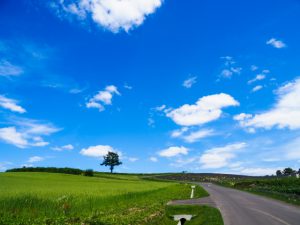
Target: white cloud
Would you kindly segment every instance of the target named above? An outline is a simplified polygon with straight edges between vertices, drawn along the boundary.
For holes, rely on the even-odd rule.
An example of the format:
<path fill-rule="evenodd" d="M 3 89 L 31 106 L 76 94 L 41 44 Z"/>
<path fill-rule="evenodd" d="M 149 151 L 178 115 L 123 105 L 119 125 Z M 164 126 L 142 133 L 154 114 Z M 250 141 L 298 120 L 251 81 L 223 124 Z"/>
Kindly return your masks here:
<path fill-rule="evenodd" d="M 74 149 L 74 146 L 70 144 L 67 145 L 66 145 L 59 147 L 53 147 L 52 150 L 56 151 L 60 151 L 69 150 L 69 151 Z"/>
<path fill-rule="evenodd" d="M 187 127 L 181 127 L 183 128 L 172 131 L 171 136 L 171 137 L 176 138 L 181 137 L 184 133 L 188 131 L 190 129 Z"/>
<path fill-rule="evenodd" d="M 127 159 L 131 162 L 135 162 L 139 160 L 139 159 L 134 157 L 130 157 Z"/>
<path fill-rule="evenodd" d="M 221 76 L 227 78 L 231 78 L 233 74 L 233 72 L 229 69 L 224 69 L 223 71 L 222 69 Z"/>
<path fill-rule="evenodd" d="M 61 0 L 59 4 L 63 10 L 68 14 L 76 15 L 80 20 L 84 20 L 90 18 L 97 24 L 115 33 L 121 30 L 125 30 L 127 32 L 132 29 L 139 26 L 143 23 L 147 16 L 154 13 L 162 4 L 163 0 L 98 0 L 78 0 L 67 5 Z"/>
<path fill-rule="evenodd" d="M 181 129 L 175 130 L 171 133 L 171 137 L 174 138 L 180 138 L 189 143 L 193 143 L 199 141 L 199 140 L 207 137 L 210 136 L 214 135 L 214 130 L 210 129 L 202 129 L 195 131 L 190 131 L 189 133 L 189 128 L 187 127 L 182 127 Z"/>
<path fill-rule="evenodd" d="M 183 137 L 184 140 L 189 143 L 193 143 L 199 141 L 201 139 L 214 135 L 214 131 L 211 129 L 203 129 L 201 130 L 189 133 L 188 135 L 184 136 Z"/>
<path fill-rule="evenodd" d="M 200 163 L 202 164 L 202 168 L 208 169 L 217 168 L 221 168 L 229 165 L 231 159 L 235 158 L 236 156 L 236 152 L 246 147 L 246 143 L 240 142 L 242 143 L 237 143 L 228 145 L 223 147 L 219 147 L 210 149 L 204 152 L 200 158 Z"/>
<path fill-rule="evenodd" d="M 105 108 L 99 103 L 92 101 L 88 102 L 86 104 L 87 109 L 88 108 L 97 108 L 99 111 L 100 112 L 105 110 Z"/>
<path fill-rule="evenodd" d="M 73 88 L 69 90 L 69 93 L 72 94 L 77 94 L 81 93 L 86 89 Z"/>
<path fill-rule="evenodd" d="M 5 60 L 1 60 L 3 61 L 0 61 L 0 76 L 8 77 L 11 76 L 18 76 L 23 73 L 23 69 L 20 67 L 13 65 L 9 62 Z"/>
<path fill-rule="evenodd" d="M 241 169 L 239 173 L 244 175 L 255 176 L 259 176 L 272 175 L 276 174 L 277 169 L 278 170 L 280 170 L 283 168 L 245 168 Z"/>
<path fill-rule="evenodd" d="M 158 106 L 154 108 L 156 111 L 164 111 L 166 109 L 166 105 L 160 105 L 162 106 Z"/>
<path fill-rule="evenodd" d="M 255 71 L 259 68 L 255 65 L 251 65 L 251 69 L 250 67 L 251 71 Z"/>
<path fill-rule="evenodd" d="M 0 128 L 0 140 L 1 140 L 9 144 L 15 145 L 16 147 L 23 148 L 27 148 L 32 146 L 37 147 L 42 147 L 48 145 L 49 143 L 44 141 L 41 136 L 46 136 L 56 132 L 60 130 L 60 129 L 55 127 L 51 124 L 44 124 L 34 120 L 22 119 L 24 120 L 18 120 L 14 121 L 14 122 L 17 127 L 13 126 L 8 127 Z"/>
<path fill-rule="evenodd" d="M 30 157 L 28 161 L 27 160 L 28 163 L 32 163 L 44 161 L 44 158 L 39 156 L 32 156 L 34 157 Z"/>
<path fill-rule="evenodd" d="M 21 130 L 25 133 L 29 135 L 33 135 L 35 137 L 31 137 L 36 140 L 37 137 L 40 136 L 50 135 L 57 132 L 61 130 L 61 129 L 56 127 L 50 123 L 42 123 L 36 120 L 26 119 L 22 119 L 20 120 L 16 120 L 15 123 L 16 125 L 21 126 Z M 41 138 L 40 139 L 41 141 Z"/>
<path fill-rule="evenodd" d="M 277 146 L 273 148 L 276 152 L 275 155 L 279 155 L 280 156 L 280 160 L 299 160 L 300 158 L 300 137 L 293 139 L 284 144 L 280 146 Z"/>
<path fill-rule="evenodd" d="M 133 87 L 129 85 L 126 83 L 125 82 L 124 87 L 125 89 L 132 90 L 133 88 Z"/>
<path fill-rule="evenodd" d="M 90 99 L 89 100 L 86 104 L 86 107 L 89 108 L 95 108 L 99 109 L 100 112 L 105 110 L 105 107 L 102 105 L 111 105 L 112 103 L 112 99 L 115 94 L 118 95 L 120 95 L 119 91 L 118 91 L 116 86 L 112 85 L 108 86 L 106 86 L 106 88 L 104 90 L 100 91 Z"/>
<path fill-rule="evenodd" d="M 267 77 L 266 76 L 265 74 L 257 74 L 259 75 L 255 75 L 257 76 L 251 80 L 248 81 L 248 85 L 249 84 L 253 83 L 257 81 L 263 80 Z"/>
<path fill-rule="evenodd" d="M 181 147 L 173 146 L 174 147 L 170 147 L 166 149 L 161 150 L 158 154 L 162 157 L 172 157 L 180 155 L 187 155 L 189 150 L 186 148 L 182 146 Z"/>
<path fill-rule="evenodd" d="M 254 87 L 253 86 L 252 92 L 256 92 L 262 89 L 264 87 L 262 85 L 258 85 Z"/>
<path fill-rule="evenodd" d="M 220 76 L 224 78 L 230 78 L 235 74 L 240 74 L 242 70 L 242 68 L 240 67 L 234 67 L 233 65 L 237 63 L 233 60 L 233 58 L 229 56 L 224 56 L 226 57 L 221 57 L 222 60 L 224 60 L 224 65 L 225 67 L 221 72 Z"/>
<path fill-rule="evenodd" d="M 268 45 L 270 45 L 274 47 L 274 48 L 278 48 L 278 49 L 286 47 L 286 45 L 283 41 L 275 39 L 276 38 L 272 38 L 265 43 Z"/>
<path fill-rule="evenodd" d="M 121 152 L 119 152 L 112 147 L 108 145 L 99 145 L 95 146 L 91 146 L 87 148 L 85 148 L 80 151 L 80 154 L 86 156 L 90 157 L 101 158 L 106 155 L 107 155 L 108 152 L 115 152 L 121 155 Z"/>
<path fill-rule="evenodd" d="M 232 118 L 234 118 L 234 120 L 239 121 L 245 121 L 243 120 L 248 119 L 252 117 L 252 115 L 250 114 L 241 113 L 241 114 L 236 115 Z"/>
<path fill-rule="evenodd" d="M 12 144 L 20 148 L 24 148 L 28 146 L 29 145 L 28 141 L 24 136 L 22 133 L 17 132 L 16 128 L 14 127 L 8 127 L 4 128 L 0 128 L 0 139 L 6 142 L 7 143 Z"/>
<path fill-rule="evenodd" d="M 182 159 L 181 158 L 174 160 L 176 161 L 170 164 L 170 165 L 174 167 L 184 167 L 195 162 L 197 159 L 197 157 L 190 157 L 192 158 Z"/>
<path fill-rule="evenodd" d="M 153 127 L 155 127 L 155 120 L 153 118 L 149 117 L 148 120 L 148 126 Z"/>
<path fill-rule="evenodd" d="M 250 118 L 245 118 L 240 124 L 244 127 L 271 129 L 272 127 L 276 127 L 280 129 L 287 128 L 292 130 L 300 128 L 300 78 L 297 79 L 281 87 L 277 91 L 277 101 L 273 107 L 269 110 L 263 113 L 257 114 Z"/>
<path fill-rule="evenodd" d="M 153 162 L 157 162 L 159 160 L 155 157 L 150 157 L 149 160 Z"/>
<path fill-rule="evenodd" d="M 12 99 L 10 99 L 2 95 L 0 95 L 0 107 L 4 107 L 3 108 L 11 110 L 11 111 L 21 113 L 25 113 L 26 111 L 25 109 L 18 105 L 16 100 Z"/>
<path fill-rule="evenodd" d="M 190 105 L 186 104 L 176 109 L 172 110 L 165 115 L 171 119 L 177 124 L 183 126 L 188 126 L 199 125 L 207 123 L 218 119 L 223 114 L 221 109 L 226 107 L 233 106 L 238 106 L 239 104 L 234 98 L 227 94 L 221 93 L 219 94 L 205 96 L 199 99 L 194 105 Z"/>
<path fill-rule="evenodd" d="M 186 88 L 191 88 L 197 81 L 197 76 L 193 76 L 195 77 L 192 77 L 184 81 L 182 85 Z"/>
<path fill-rule="evenodd" d="M 13 164 L 10 162 L 0 162 L 0 171 L 4 171 L 7 170 L 7 166 L 8 166 Z"/>

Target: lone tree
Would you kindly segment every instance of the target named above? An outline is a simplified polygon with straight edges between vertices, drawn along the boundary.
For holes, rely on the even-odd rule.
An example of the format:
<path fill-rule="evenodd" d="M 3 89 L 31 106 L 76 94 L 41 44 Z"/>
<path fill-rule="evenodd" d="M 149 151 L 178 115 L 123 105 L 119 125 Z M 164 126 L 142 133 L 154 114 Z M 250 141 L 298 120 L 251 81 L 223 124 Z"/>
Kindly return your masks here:
<path fill-rule="evenodd" d="M 277 169 L 276 174 L 278 177 L 282 176 L 282 174 L 281 170 L 278 170 Z"/>
<path fill-rule="evenodd" d="M 111 173 L 113 173 L 113 171 L 114 167 L 122 164 L 122 163 L 119 159 L 119 155 L 117 153 L 113 152 L 108 152 L 106 156 L 104 156 L 104 160 L 103 161 L 100 165 L 109 166 L 110 168 Z"/>

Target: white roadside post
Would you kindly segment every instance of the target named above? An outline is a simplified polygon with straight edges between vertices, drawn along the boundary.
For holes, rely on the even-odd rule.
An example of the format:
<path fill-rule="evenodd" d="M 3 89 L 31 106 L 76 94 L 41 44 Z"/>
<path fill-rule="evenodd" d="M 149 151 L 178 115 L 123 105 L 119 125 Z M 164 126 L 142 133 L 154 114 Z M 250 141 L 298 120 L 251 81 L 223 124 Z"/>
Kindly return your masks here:
<path fill-rule="evenodd" d="M 194 198 L 194 190 L 196 186 L 192 185 L 194 186 L 191 186 L 192 189 L 190 198 L 192 198 L 190 199 Z"/>

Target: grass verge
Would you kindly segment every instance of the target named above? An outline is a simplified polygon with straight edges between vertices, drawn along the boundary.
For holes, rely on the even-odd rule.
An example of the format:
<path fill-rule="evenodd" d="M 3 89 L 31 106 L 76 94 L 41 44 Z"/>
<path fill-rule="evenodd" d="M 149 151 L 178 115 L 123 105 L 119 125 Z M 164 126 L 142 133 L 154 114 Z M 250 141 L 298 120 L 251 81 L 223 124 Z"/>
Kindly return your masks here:
<path fill-rule="evenodd" d="M 223 220 L 221 215 L 218 209 L 207 206 L 187 205 L 175 205 L 177 206 L 171 205 L 173 206 L 166 206 L 165 212 L 166 212 L 165 216 L 158 221 L 154 221 L 153 225 L 154 224 L 159 225 L 174 225 L 178 223 L 178 220 L 177 222 L 173 220 L 173 215 L 180 215 L 185 214 L 192 215 L 194 216 L 191 221 L 188 221 L 184 224 L 189 225 L 223 225 Z"/>

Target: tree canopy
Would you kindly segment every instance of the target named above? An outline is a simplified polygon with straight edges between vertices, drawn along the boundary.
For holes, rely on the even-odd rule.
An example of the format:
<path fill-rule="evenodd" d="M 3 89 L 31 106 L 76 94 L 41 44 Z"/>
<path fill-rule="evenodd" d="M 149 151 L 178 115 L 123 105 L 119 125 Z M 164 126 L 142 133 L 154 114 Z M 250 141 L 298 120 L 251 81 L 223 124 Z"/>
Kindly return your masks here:
<path fill-rule="evenodd" d="M 122 164 L 122 163 L 119 159 L 119 155 L 117 153 L 113 152 L 108 152 L 107 155 L 104 156 L 104 160 L 103 161 L 100 165 L 109 166 L 110 168 L 111 173 L 113 173 L 114 167 Z"/>

